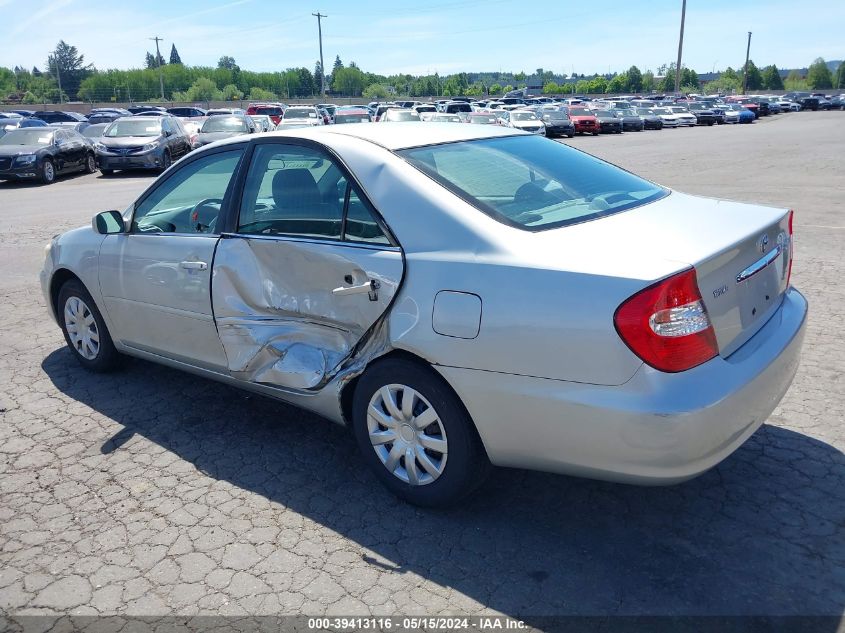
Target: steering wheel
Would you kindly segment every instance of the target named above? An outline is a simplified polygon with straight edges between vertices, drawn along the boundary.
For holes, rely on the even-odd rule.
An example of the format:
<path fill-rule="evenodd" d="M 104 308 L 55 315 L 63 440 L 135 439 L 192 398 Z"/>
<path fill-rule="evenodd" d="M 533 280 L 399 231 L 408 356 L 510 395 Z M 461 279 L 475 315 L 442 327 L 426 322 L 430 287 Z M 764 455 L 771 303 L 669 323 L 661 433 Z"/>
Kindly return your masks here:
<path fill-rule="evenodd" d="M 221 209 L 223 200 L 220 198 L 206 198 L 197 203 L 190 212 L 189 218 L 191 225 L 195 228 L 197 232 L 207 232 L 215 224 Z M 218 205 L 215 207 L 211 205 Z"/>

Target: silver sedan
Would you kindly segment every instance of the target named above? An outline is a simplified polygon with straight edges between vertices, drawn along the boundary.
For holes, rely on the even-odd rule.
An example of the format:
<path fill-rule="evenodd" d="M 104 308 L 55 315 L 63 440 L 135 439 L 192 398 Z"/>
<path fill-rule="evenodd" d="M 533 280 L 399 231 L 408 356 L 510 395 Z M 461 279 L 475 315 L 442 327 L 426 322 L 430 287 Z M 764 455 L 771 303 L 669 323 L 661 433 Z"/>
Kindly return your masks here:
<path fill-rule="evenodd" d="M 233 138 L 194 152 L 164 173 L 127 210 L 99 213 L 88 226 L 60 235 L 49 244 L 41 279 L 45 299 L 72 353 L 86 370 L 110 371 L 127 355 L 161 363 L 301 406 L 352 428 L 364 461 L 390 490 L 414 504 L 451 504 L 478 487 L 491 465 L 538 469 L 634 483 L 665 484 L 692 478 L 724 460 L 764 422 L 788 389 L 799 362 L 808 303 L 790 284 L 792 260 L 792 211 L 696 197 L 674 192 L 576 150 L 541 137 L 492 126 L 433 124 L 422 126 L 344 125 Z"/>

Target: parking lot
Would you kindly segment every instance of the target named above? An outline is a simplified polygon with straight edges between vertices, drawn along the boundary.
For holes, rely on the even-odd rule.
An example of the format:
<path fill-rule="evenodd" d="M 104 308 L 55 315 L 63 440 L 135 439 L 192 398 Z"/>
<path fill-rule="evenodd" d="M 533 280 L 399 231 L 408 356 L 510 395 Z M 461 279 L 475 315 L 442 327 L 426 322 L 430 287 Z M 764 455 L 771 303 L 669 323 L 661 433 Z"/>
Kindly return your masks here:
<path fill-rule="evenodd" d="M 56 233 L 88 222 L 95 211 L 125 208 L 154 176 L 93 174 L 66 177 L 49 186 L 0 183 L 0 492 L 0 612 L 15 615 L 63 613 L 144 615 L 197 614 L 507 614 L 544 629 L 547 615 L 827 615 L 815 630 L 836 630 L 845 607 L 845 345 L 840 327 L 845 320 L 845 208 L 844 131 L 842 112 L 802 112 L 764 118 L 752 125 L 681 129 L 575 138 L 565 142 L 668 186 L 691 193 L 795 208 L 794 284 L 808 297 L 811 310 L 801 367 L 792 388 L 765 426 L 721 466 L 692 481 L 667 488 L 642 488 L 525 471 L 501 470 L 465 504 L 452 511 L 426 511 L 398 502 L 365 469 L 347 432 L 299 410 L 163 367 L 135 360 L 122 372 L 105 376 L 84 373 L 66 349 L 59 328 L 47 317 L 37 280 L 45 243 Z"/>

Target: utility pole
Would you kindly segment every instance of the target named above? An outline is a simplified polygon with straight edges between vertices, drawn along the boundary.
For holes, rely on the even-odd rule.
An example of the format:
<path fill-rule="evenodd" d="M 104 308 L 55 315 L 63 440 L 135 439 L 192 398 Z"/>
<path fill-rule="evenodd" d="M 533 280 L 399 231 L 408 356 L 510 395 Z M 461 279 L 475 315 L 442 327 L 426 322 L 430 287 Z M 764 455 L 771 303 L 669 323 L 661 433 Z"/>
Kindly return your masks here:
<path fill-rule="evenodd" d="M 156 59 L 158 67 L 159 73 L 161 95 L 161 99 L 163 102 L 165 98 L 164 94 L 163 79 L 161 64 L 161 57 L 159 47 L 159 42 L 164 40 L 158 36 L 148 39 L 155 41 L 156 45 Z"/>
<path fill-rule="evenodd" d="M 744 68 L 743 87 L 743 95 L 747 94 L 748 71 L 750 52 L 750 45 L 752 32 L 748 32 L 748 41 L 747 46 L 746 59 Z"/>
<path fill-rule="evenodd" d="M 680 92 L 680 88 L 682 60 L 682 53 L 683 41 L 685 18 L 686 0 L 683 0 L 682 5 L 682 11 L 680 29 L 678 51 L 675 73 L 675 87 L 674 89 L 676 94 Z"/>
<path fill-rule="evenodd" d="M 58 85 L 59 93 L 60 104 L 64 103 L 63 102 L 63 93 L 61 83 L 61 79 L 59 67 L 58 60 L 54 54 L 53 59 L 56 70 L 57 81 Z"/>
<path fill-rule="evenodd" d="M 318 19 L 318 24 L 319 46 L 320 52 L 321 80 L 321 93 L 324 98 L 325 96 L 325 68 L 323 56 L 322 38 L 321 29 L 321 19 L 328 16 L 318 12 L 311 14 Z"/>

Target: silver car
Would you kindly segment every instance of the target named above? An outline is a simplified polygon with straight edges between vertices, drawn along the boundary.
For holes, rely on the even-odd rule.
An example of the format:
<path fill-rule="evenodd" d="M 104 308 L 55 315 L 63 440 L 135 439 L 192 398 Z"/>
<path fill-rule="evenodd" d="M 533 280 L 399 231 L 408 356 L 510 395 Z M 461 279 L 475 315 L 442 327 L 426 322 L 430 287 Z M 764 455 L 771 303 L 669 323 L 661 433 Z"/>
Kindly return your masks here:
<path fill-rule="evenodd" d="M 792 211 L 678 194 L 574 149 L 538 136 L 498 127 L 430 123 L 425 126 L 344 125 L 238 137 L 207 146 L 174 165 L 123 211 L 100 212 L 89 225 L 58 236 L 49 244 L 41 278 L 44 298 L 80 365 L 96 372 L 113 369 L 125 354 L 160 363 L 295 404 L 351 427 L 365 462 L 390 490 L 414 504 L 452 504 L 479 485 L 491 464 L 559 472 L 633 483 L 666 484 L 694 477 L 725 459 L 765 421 L 790 385 L 799 362 L 808 303 L 789 283 L 792 261 Z"/>

